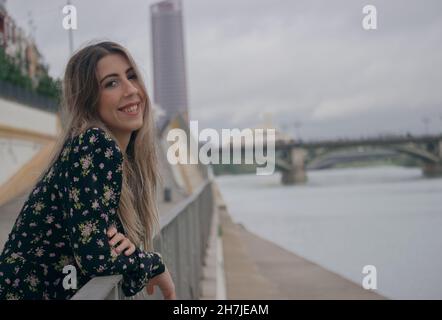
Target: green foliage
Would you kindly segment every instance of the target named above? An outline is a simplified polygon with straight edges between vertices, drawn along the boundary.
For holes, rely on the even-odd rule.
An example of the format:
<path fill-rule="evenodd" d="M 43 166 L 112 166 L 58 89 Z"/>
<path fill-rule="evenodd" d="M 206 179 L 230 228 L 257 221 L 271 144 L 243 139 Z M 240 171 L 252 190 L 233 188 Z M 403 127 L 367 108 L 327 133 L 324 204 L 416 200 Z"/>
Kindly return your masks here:
<path fill-rule="evenodd" d="M 56 99 L 58 99 L 60 90 L 59 91 L 60 85 L 60 81 L 58 80 L 56 81 L 52 79 L 49 75 L 45 74 L 44 76 L 40 78 L 39 82 L 36 88 L 36 92 L 41 95 Z"/>
<path fill-rule="evenodd" d="M 43 96 L 55 99 L 59 98 L 61 90 L 60 89 L 60 80 L 55 80 L 50 77 L 45 67 L 43 74 L 37 81 L 36 85 L 34 87 L 31 79 L 28 75 L 23 73 L 18 65 L 14 63 L 13 59 L 6 54 L 3 47 L 0 47 L 0 80 L 4 81 L 23 88 L 27 90 L 35 92 Z"/>
<path fill-rule="evenodd" d="M 17 65 L 13 63 L 12 59 L 5 53 L 3 48 L 1 46 L 0 51 L 0 80 L 22 87 L 26 89 L 32 90 L 32 81 L 28 76 L 23 74 Z"/>

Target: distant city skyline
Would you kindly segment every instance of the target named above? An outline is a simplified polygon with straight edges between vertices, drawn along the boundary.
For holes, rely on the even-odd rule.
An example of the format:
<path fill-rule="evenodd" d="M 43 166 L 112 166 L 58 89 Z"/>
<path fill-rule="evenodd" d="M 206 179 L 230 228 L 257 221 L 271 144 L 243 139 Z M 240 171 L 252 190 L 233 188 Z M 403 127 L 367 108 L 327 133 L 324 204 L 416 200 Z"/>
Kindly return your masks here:
<path fill-rule="evenodd" d="M 442 80 L 442 33 L 441 2 L 434 0 L 419 2 L 410 0 L 370 1 L 377 9 L 378 30 L 364 30 L 360 24 L 364 16 L 362 9 L 367 3 L 361 0 L 343 1 L 294 1 L 234 0 L 216 1 L 193 0 L 183 2 L 183 17 L 188 95 L 190 119 L 199 121 L 201 127 L 223 128 L 254 127 L 261 122 L 263 114 L 271 114 L 275 124 L 306 139 L 371 136 L 390 133 L 401 134 L 442 133 L 442 94 L 440 87 Z M 120 42 L 132 52 L 145 77 L 149 92 L 153 99 L 153 78 L 150 6 L 158 1 L 130 0 L 124 3 L 115 0 L 90 2 L 82 0 L 71 0 L 78 10 L 79 28 L 73 32 L 75 48 L 92 39 L 110 39 Z M 5 2 L 9 12 L 24 29 L 28 28 L 28 11 L 32 12 L 36 42 L 49 66 L 52 76 L 61 77 L 69 54 L 68 33 L 61 27 L 63 1 L 47 0 L 36 2 L 16 0 Z"/>

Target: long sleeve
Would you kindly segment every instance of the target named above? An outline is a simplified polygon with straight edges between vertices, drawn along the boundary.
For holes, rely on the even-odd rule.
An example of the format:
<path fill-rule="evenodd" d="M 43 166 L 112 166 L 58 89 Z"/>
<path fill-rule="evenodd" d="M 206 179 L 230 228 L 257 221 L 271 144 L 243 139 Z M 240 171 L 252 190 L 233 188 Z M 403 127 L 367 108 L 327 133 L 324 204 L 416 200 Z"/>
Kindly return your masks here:
<path fill-rule="evenodd" d="M 101 128 L 91 128 L 79 136 L 73 142 L 70 154 L 69 164 L 66 172 L 68 184 L 67 190 L 68 194 L 67 215 L 66 219 L 69 236 L 75 259 L 82 272 L 92 277 L 106 275 L 123 274 L 123 283 L 122 288 L 125 295 L 130 296 L 141 290 L 149 279 L 163 272 L 165 268 L 161 255 L 155 252 L 145 252 L 137 248 L 135 252 L 128 257 L 123 253 L 117 255 L 112 252 L 106 232 L 112 225 L 116 225 L 117 213 L 121 190 L 122 180 L 122 166 L 123 156 L 119 147 Z"/>

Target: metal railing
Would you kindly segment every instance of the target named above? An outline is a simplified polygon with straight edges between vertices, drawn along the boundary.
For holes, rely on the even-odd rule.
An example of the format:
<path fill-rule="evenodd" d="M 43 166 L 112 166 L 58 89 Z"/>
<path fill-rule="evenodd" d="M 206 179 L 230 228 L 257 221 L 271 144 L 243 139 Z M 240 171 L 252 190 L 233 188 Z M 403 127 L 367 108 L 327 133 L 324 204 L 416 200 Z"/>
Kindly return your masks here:
<path fill-rule="evenodd" d="M 200 295 L 200 283 L 205 252 L 207 247 L 214 206 L 212 190 L 212 178 L 210 178 L 202 185 L 188 198 L 184 200 L 168 213 L 160 217 L 161 232 L 154 238 L 154 249 L 161 253 L 174 282 L 178 299 L 198 299 Z M 71 299 L 76 300 L 87 300 L 142 299 L 162 299 L 161 294 L 157 288 L 152 296 L 148 296 L 145 290 L 130 298 L 124 296 L 121 287 L 122 275 L 98 277 L 92 279 L 77 292 Z"/>
<path fill-rule="evenodd" d="M 58 111 L 59 106 L 56 100 L 48 97 L 42 96 L 32 91 L 23 88 L 13 84 L 0 80 L 0 97 L 30 106 L 36 108 L 46 111 L 54 113 Z"/>

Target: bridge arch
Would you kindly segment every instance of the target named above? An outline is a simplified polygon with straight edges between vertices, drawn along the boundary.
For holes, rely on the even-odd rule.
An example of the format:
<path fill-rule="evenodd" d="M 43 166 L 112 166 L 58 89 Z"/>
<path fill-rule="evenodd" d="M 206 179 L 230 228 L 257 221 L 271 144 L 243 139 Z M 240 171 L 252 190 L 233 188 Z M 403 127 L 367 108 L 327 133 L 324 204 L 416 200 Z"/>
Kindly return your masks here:
<path fill-rule="evenodd" d="M 412 158 L 417 159 L 424 164 L 437 164 L 441 162 L 441 159 L 437 155 L 430 152 L 422 148 L 419 148 L 415 146 L 405 145 L 391 145 L 387 146 L 374 146 L 372 150 L 373 152 L 385 150 L 386 151 L 390 150 L 395 152 L 397 154 L 404 154 Z M 341 147 L 325 148 L 315 155 L 309 162 L 311 164 L 320 161 L 325 158 L 329 155 L 337 151 L 349 150 L 353 150 L 356 148 L 353 146 L 339 146 Z M 363 159 L 365 154 L 360 154 Z M 370 158 L 369 154 L 364 157 Z M 389 156 L 386 153 L 385 156 Z M 373 157 L 376 155 L 372 155 Z"/>
<path fill-rule="evenodd" d="M 313 158 L 314 160 L 324 156 L 329 153 L 341 150 L 358 147 L 371 147 L 375 150 L 390 150 L 398 154 L 404 154 L 421 162 L 424 175 L 432 177 L 435 176 L 442 176 L 442 136 L 430 136 L 416 137 L 408 136 L 404 137 L 400 136 L 398 137 L 392 137 L 375 139 L 324 141 L 308 143 L 299 142 L 281 143 L 277 146 L 277 157 L 275 165 L 276 169 L 282 172 L 282 181 L 286 184 L 293 184 L 296 176 L 305 177 L 305 167 L 307 151 L 317 151 Z M 302 181 L 307 179 L 297 179 Z"/>

